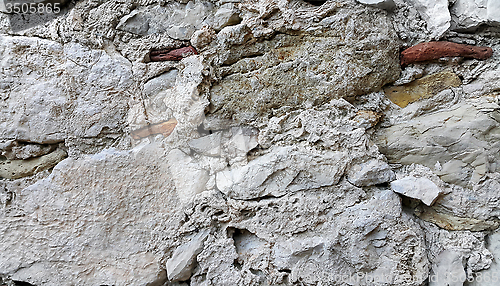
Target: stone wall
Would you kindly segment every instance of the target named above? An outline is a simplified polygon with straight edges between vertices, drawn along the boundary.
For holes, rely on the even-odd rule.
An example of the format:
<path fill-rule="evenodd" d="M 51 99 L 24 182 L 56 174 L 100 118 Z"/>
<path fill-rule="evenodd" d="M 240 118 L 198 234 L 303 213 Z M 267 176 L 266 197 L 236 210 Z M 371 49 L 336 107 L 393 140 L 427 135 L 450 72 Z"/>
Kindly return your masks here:
<path fill-rule="evenodd" d="M 135 285 L 154 286 L 285 285 L 395 285 L 399 286 L 498 285 L 500 266 L 500 155 L 500 7 L 497 0 L 339 0 L 317 1 L 290 0 L 180 1 L 132 0 L 82 0 L 62 3 L 62 13 L 40 23 L 28 17 L 24 21 L 1 6 L 0 20 L 0 285 Z M 493 49 L 492 57 L 438 56 L 430 60 L 401 64 L 401 51 L 423 42 L 444 41 Z"/>

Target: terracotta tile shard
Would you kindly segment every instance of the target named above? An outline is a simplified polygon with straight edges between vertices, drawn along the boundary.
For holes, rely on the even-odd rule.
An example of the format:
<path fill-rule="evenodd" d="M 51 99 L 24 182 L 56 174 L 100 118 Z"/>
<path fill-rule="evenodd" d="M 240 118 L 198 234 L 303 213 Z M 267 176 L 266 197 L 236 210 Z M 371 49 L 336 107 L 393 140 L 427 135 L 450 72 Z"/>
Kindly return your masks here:
<path fill-rule="evenodd" d="M 133 139 L 138 139 L 146 137 L 151 135 L 162 134 L 166 137 L 170 135 L 173 131 L 178 122 L 175 118 L 173 118 L 167 121 L 155 124 L 149 125 L 145 127 L 135 130 L 131 132 L 131 135 Z"/>
<path fill-rule="evenodd" d="M 492 56 L 493 52 L 492 48 L 488 47 L 483 47 L 473 46 L 442 41 L 437 42 L 431 42 L 421 43 L 407 49 L 401 53 L 401 65 L 405 66 L 412 63 L 438 59 L 444 57 L 461 57 L 479 59 L 483 60 Z"/>
<path fill-rule="evenodd" d="M 195 48 L 191 46 L 187 46 L 189 47 L 178 48 L 180 49 L 169 50 L 165 49 L 158 50 L 154 50 L 150 51 L 150 60 L 153 61 L 179 61 L 183 58 L 191 55 L 195 55 L 198 54 Z"/>

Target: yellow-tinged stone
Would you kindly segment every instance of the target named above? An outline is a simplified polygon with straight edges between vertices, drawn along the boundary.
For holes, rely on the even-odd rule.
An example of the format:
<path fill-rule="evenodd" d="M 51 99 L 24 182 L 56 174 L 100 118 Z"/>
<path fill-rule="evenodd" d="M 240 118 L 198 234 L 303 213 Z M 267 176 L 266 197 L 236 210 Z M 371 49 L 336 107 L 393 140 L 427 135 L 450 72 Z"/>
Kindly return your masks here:
<path fill-rule="evenodd" d="M 445 71 L 434 74 L 423 77 L 405 85 L 385 88 L 384 91 L 388 98 L 397 105 L 403 108 L 413 102 L 431 97 L 442 91 L 451 87 L 456 87 L 462 84 L 460 78 L 454 73 L 450 71 Z"/>
<path fill-rule="evenodd" d="M 477 231 L 492 230 L 498 228 L 500 222 L 496 221 L 487 221 L 470 218 L 459 217 L 449 214 L 438 212 L 433 208 L 423 206 L 422 209 L 415 210 L 415 214 L 421 219 L 425 221 L 430 222 L 435 224 L 441 228 L 452 231 L 464 231 L 462 230 Z"/>

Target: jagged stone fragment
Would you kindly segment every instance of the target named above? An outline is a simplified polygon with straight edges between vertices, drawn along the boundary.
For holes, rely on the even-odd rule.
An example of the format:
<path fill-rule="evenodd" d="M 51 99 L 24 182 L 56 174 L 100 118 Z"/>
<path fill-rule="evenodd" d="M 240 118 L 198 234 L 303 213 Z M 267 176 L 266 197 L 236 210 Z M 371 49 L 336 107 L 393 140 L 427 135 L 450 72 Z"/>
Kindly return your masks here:
<path fill-rule="evenodd" d="M 166 157 L 169 168 L 176 186 L 176 191 L 181 202 L 187 202 L 193 198 L 197 194 L 205 190 L 205 186 L 208 180 L 208 172 L 200 167 L 196 160 L 186 154 L 178 149 L 172 149 Z"/>
<path fill-rule="evenodd" d="M 63 149 L 59 149 L 55 151 L 43 156 L 24 160 L 0 160 L 0 178 L 15 179 L 33 175 L 34 174 L 41 171 L 52 168 L 65 158 L 67 157 L 67 153 Z"/>
<path fill-rule="evenodd" d="M 348 161 L 346 152 L 328 151 L 322 152 L 312 149 L 311 150 L 288 146 L 273 148 L 268 154 L 259 157 L 251 161 L 246 165 L 237 168 L 227 169 L 218 173 L 216 177 L 217 186 L 220 191 L 232 198 L 237 199 L 252 199 L 267 196 L 281 196 L 289 192 L 293 192 L 306 189 L 332 185 L 337 183 L 343 174 Z"/>
<path fill-rule="evenodd" d="M 389 99 L 397 105 L 403 108 L 413 102 L 423 99 L 429 98 L 448 88 L 455 87 L 461 85 L 461 80 L 456 74 L 450 71 L 445 71 L 427 76 L 404 85 L 384 88 L 384 92 Z"/>
<path fill-rule="evenodd" d="M 168 278 L 171 282 L 180 281 L 184 281 L 189 279 L 192 273 L 192 271 L 195 265 L 196 257 L 203 249 L 204 244 L 203 244 L 209 234 L 209 230 L 203 230 L 191 238 L 191 240 L 187 243 L 178 247 L 173 253 L 171 258 L 167 260 L 166 266 Z"/>
<path fill-rule="evenodd" d="M 432 42 L 420 43 L 401 52 L 401 65 L 405 66 L 409 64 L 437 59 L 444 57 L 461 57 L 485 60 L 492 56 L 493 52 L 492 48 L 488 47 L 484 47 L 474 46 L 443 41 L 438 41 L 436 42 Z"/>
<path fill-rule="evenodd" d="M 421 200 L 425 204 L 429 206 L 433 204 L 442 192 L 437 185 L 430 180 L 426 178 L 422 177 L 419 178 L 410 176 L 391 182 L 391 186 L 392 190 L 398 193 L 408 197 Z"/>
<path fill-rule="evenodd" d="M 371 6 L 386 10 L 392 10 L 396 7 L 394 1 L 392 0 L 357 0 L 358 2 Z"/>
<path fill-rule="evenodd" d="M 420 218 L 426 221 L 431 222 L 446 230 L 455 231 L 469 230 L 470 231 L 479 231 L 492 230 L 498 228 L 500 222 L 496 221 L 488 221 L 471 218 L 461 217 L 455 216 L 451 214 L 440 211 L 440 213 L 433 208 L 425 207 L 415 213 Z"/>
<path fill-rule="evenodd" d="M 423 19 L 427 24 L 427 29 L 432 39 L 438 39 L 450 28 L 451 16 L 448 7 L 449 3 L 448 0 L 405 0 L 409 3 L 416 9 Z"/>
<path fill-rule="evenodd" d="M 375 185 L 384 183 L 389 182 L 395 179 L 395 175 L 388 164 L 380 160 L 374 159 L 369 160 L 369 161 L 354 165 L 347 173 L 347 180 L 351 183 L 358 187 Z"/>
<path fill-rule="evenodd" d="M 213 134 L 212 134 L 195 139 L 191 140 L 188 144 L 190 148 L 199 153 L 204 155 L 211 156 L 219 156 L 221 153 L 221 140 L 222 132 L 218 132 Z"/>

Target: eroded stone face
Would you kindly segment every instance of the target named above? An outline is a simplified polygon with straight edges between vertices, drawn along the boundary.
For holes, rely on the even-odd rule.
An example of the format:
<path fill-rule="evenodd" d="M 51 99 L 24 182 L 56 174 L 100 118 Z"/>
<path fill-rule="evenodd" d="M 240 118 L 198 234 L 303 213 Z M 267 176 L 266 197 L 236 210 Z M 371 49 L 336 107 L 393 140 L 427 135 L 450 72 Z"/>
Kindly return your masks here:
<path fill-rule="evenodd" d="M 53 285 L 64 284 L 66 280 L 82 285 L 109 283 L 117 285 L 136 285 L 166 280 L 161 261 L 162 254 L 157 252 L 152 239 L 160 232 L 175 228 L 174 220 L 175 208 L 179 200 L 174 190 L 174 186 L 166 164 L 155 159 L 162 153 L 158 147 L 151 146 L 141 150 L 135 154 L 129 151 L 107 150 L 93 156 L 89 156 L 80 160 L 69 158 L 58 164 L 49 177 L 15 193 L 15 199 L 5 208 L 17 210 L 1 217 L 0 227 L 3 234 L 0 240 L 0 247 L 3 258 L 0 262 L 0 273 L 9 274 L 12 279 L 26 281 L 28 276 L 30 283 L 37 285 Z M 29 254 L 20 254 L 28 244 Z M 139 270 L 136 265 L 143 265 Z M 49 262 L 57 259 L 57 263 Z M 165 225 L 168 220 L 171 225 Z"/>
<path fill-rule="evenodd" d="M 378 131 L 375 139 L 382 153 L 386 154 L 390 162 L 396 162 L 404 164 L 420 164 L 434 169 L 437 163 L 441 166 L 435 171 L 443 181 L 463 186 L 469 186 L 477 182 L 489 172 L 499 172 L 497 164 L 499 147 L 495 139 L 498 135 L 499 130 L 498 113 L 499 105 L 484 97 L 458 106 L 454 109 L 428 114 L 387 128 L 383 128 Z"/>
<path fill-rule="evenodd" d="M 13 279 L 39 286 L 58 285 L 227 286 L 364 285 L 422 286 L 437 272 L 473 275 L 494 265 L 497 254 L 494 243 L 486 245 L 487 233 L 499 226 L 500 210 L 498 155 L 499 40 L 491 20 L 471 35 L 449 30 L 450 16 L 457 18 L 453 5 L 463 1 L 396 0 L 392 1 L 352 0 L 307 1 L 297 0 L 187 1 L 159 3 L 148 1 L 82 1 L 58 20 L 17 34 L 9 30 L 6 15 L 0 12 L 0 74 L 0 162 L 9 161 L 30 169 L 20 178 L 0 179 L 0 285 Z M 445 40 L 477 46 L 491 46 L 495 53 L 487 60 L 451 59 L 412 63 L 400 74 L 400 50 L 441 37 Z M 381 89 L 392 82 L 411 94 L 408 106 L 394 105 Z M 402 196 L 390 189 L 390 183 L 411 176 L 420 180 L 405 181 Z M 495 17 L 494 1 L 486 1 L 487 18 Z M 182 48 L 192 46 L 199 54 L 184 54 Z M 168 61 L 150 61 L 171 51 Z M 381 283 L 372 283 L 368 277 L 383 277 Z"/>
<path fill-rule="evenodd" d="M 133 84 L 131 68 L 128 62 L 116 52 L 109 54 L 103 51 L 93 50 L 79 44 L 71 43 L 64 45 L 48 40 L 26 37 L 0 36 L 0 52 L 2 56 L 2 68 L 0 72 L 5 89 L 5 99 L 0 102 L 0 135 L 2 139 L 11 139 L 44 144 L 64 141 L 68 137 L 96 137 L 105 129 L 111 133 L 122 133 L 128 99 L 127 91 Z"/>
<path fill-rule="evenodd" d="M 257 126 L 266 122 L 270 114 L 279 113 L 279 109 L 289 108 L 293 109 L 321 104 L 331 99 L 344 97 L 348 98 L 374 91 L 386 84 L 395 80 L 399 73 L 397 40 L 385 16 L 380 13 L 376 17 L 360 11 L 355 22 L 351 19 L 352 12 L 341 10 L 315 24 L 304 25 L 312 32 L 297 33 L 293 31 L 275 34 L 271 39 L 260 39 L 248 41 L 233 47 L 218 70 L 222 79 L 214 84 L 210 92 L 211 109 L 207 117 L 209 128 L 213 118 L 212 126 L 217 127 L 214 119 L 228 119 L 240 123 Z M 251 31 L 239 32 L 247 38 L 252 36 Z"/>

